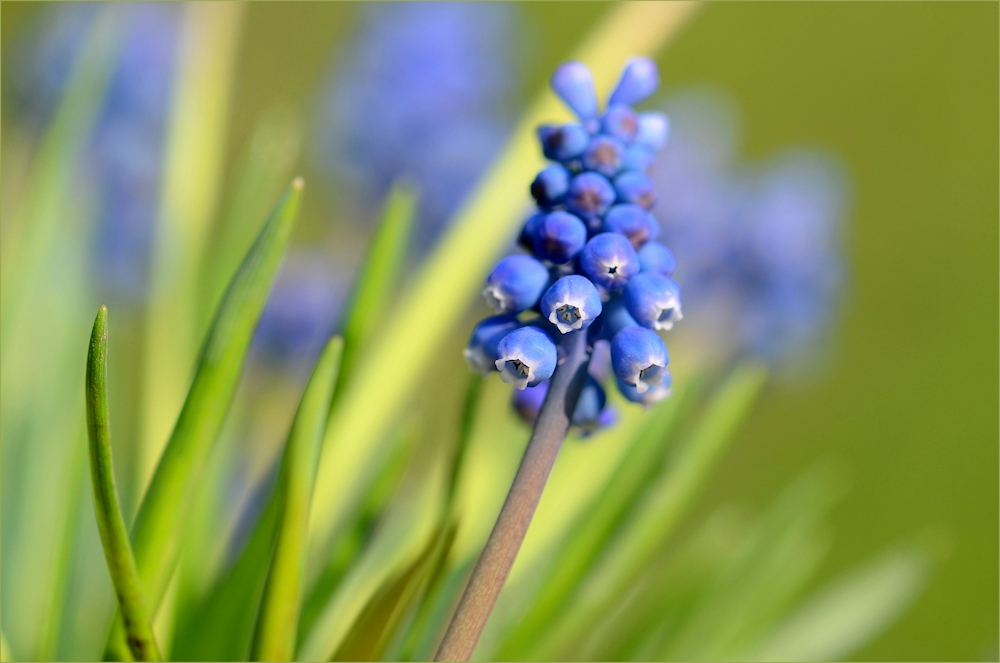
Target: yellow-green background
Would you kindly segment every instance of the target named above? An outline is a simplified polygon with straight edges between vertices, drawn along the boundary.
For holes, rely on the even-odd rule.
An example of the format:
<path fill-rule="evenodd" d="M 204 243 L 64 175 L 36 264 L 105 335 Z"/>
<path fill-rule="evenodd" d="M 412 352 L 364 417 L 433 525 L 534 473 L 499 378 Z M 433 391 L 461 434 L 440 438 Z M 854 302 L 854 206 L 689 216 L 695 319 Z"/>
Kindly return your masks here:
<path fill-rule="evenodd" d="M 786 146 L 816 143 L 841 154 L 853 175 L 854 197 L 847 235 L 851 280 L 830 368 L 816 384 L 771 387 L 718 474 L 702 508 L 724 501 L 763 503 L 813 458 L 834 454 L 851 467 L 852 493 L 835 513 L 836 540 L 822 576 L 830 577 L 900 539 L 933 527 L 951 550 L 916 607 L 858 657 L 862 659 L 941 660 L 996 658 L 998 617 L 998 45 L 997 3 L 751 3 L 710 4 L 660 56 L 664 87 L 709 83 L 730 91 L 743 110 L 743 157 L 759 157 Z M 249 7 L 230 143 L 232 164 L 261 111 L 279 102 L 309 111 L 337 40 L 349 33 L 355 5 L 316 3 L 254 3 Z M 519 41 L 524 99 L 542 86 L 547 73 L 607 7 L 601 3 L 536 3 L 522 5 Z M 306 203 L 304 228 L 328 221 L 334 201 L 305 160 L 300 168 L 314 184 Z M 1 16 L 4 55 L 19 31 L 38 14 L 35 4 L 6 2 Z"/>

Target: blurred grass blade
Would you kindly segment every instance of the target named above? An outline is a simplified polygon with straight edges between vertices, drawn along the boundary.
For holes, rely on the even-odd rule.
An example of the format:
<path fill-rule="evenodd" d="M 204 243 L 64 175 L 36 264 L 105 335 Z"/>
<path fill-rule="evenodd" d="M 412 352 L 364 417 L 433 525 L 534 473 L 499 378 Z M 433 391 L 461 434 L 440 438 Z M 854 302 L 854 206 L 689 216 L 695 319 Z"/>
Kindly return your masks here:
<path fill-rule="evenodd" d="M 244 8 L 243 3 L 206 2 L 185 4 L 177 51 L 178 58 L 165 146 L 162 188 L 150 266 L 150 289 L 142 391 L 142 432 L 139 443 L 136 484 L 140 494 L 149 482 L 185 398 L 201 340 L 210 322 L 211 308 L 201 314 L 202 278 L 211 234 L 222 183 L 230 105 L 237 67 Z"/>
<path fill-rule="evenodd" d="M 778 661 L 813 661 L 846 660 L 898 618 L 912 602 L 926 582 L 930 568 L 930 557 L 918 547 L 905 547 L 891 552 L 861 568 L 848 573 L 811 597 L 765 640 L 751 656 L 753 660 Z"/>
<path fill-rule="evenodd" d="M 344 508 L 356 502 L 371 472 L 368 467 L 381 439 L 424 375 L 443 338 L 459 319 L 494 261 L 516 230 L 528 208 L 527 181 L 544 164 L 534 132 L 537 125 L 568 117 L 555 95 L 545 89 L 516 126 L 504 151 L 459 211 L 448 232 L 403 298 L 372 351 L 366 353 L 365 369 L 356 373 L 345 391 L 328 429 L 311 519 L 316 541 L 326 546 L 333 531 L 340 527 Z M 615 6 L 573 56 L 591 67 L 599 92 L 611 90 L 627 57 L 657 51 L 697 7 L 699 3 L 677 2 L 669 3 L 622 3 Z"/>
<path fill-rule="evenodd" d="M 692 401 L 692 386 L 688 386 L 646 415 L 649 419 L 642 431 L 636 435 L 627 452 L 603 487 L 582 512 L 559 546 L 553 567 L 543 582 L 528 612 L 511 631 L 495 658 L 502 660 L 517 660 L 563 607 L 644 489 L 662 465 L 665 449 L 680 418 Z"/>
<path fill-rule="evenodd" d="M 217 311 L 214 323 L 206 338 L 191 387 L 172 434 L 142 503 L 132 531 L 132 541 L 145 596 L 151 613 L 155 614 L 176 564 L 183 525 L 202 470 L 221 427 L 234 393 L 253 334 L 297 218 L 303 187 L 302 179 L 297 179 L 277 204 L 233 279 Z M 125 642 L 117 620 L 109 641 L 109 651 L 121 653 Z"/>
<path fill-rule="evenodd" d="M 6 636 L 0 630 L 0 662 L 14 661 Z"/>
<path fill-rule="evenodd" d="M 96 514 L 108 568 L 118 601 L 129 646 L 137 661 L 162 661 L 152 630 L 148 613 L 142 597 L 142 590 L 125 523 L 121 513 L 115 482 L 112 458 L 107 392 L 107 357 L 108 311 L 107 306 L 101 306 L 96 317 L 91 337 L 87 360 L 86 383 L 86 407 L 92 481 Z"/>
<path fill-rule="evenodd" d="M 587 632 L 623 599 L 675 529 L 705 482 L 710 471 L 749 412 L 766 379 L 766 368 L 756 363 L 743 363 L 731 372 L 699 417 L 699 423 L 662 476 L 650 487 L 650 491 L 602 559 L 593 588 L 589 587 L 584 597 L 566 611 L 535 653 L 544 657 L 563 658 L 557 652 L 572 651 L 578 642 L 579 634 Z"/>
<path fill-rule="evenodd" d="M 447 556 L 456 534 L 456 525 L 441 526 L 428 541 L 425 548 L 411 565 L 396 577 L 389 580 L 372 598 L 346 636 L 333 660 L 338 661 L 374 661 L 383 660 L 386 649 L 406 614 L 426 587 L 432 573 L 442 558 Z"/>
<path fill-rule="evenodd" d="M 274 544 L 279 524 L 279 502 L 269 498 L 248 540 L 235 563 L 211 592 L 208 599 L 195 614 L 189 615 L 184 628 L 178 630 L 171 656 L 177 660 L 210 661 L 248 661 L 254 628 L 274 548 Z"/>
<path fill-rule="evenodd" d="M 254 643 L 253 659 L 265 661 L 292 660 L 294 654 L 302 597 L 307 545 L 308 514 L 323 436 L 328 416 L 332 394 L 343 351 L 343 338 L 332 337 L 317 362 L 303 395 L 286 444 L 280 468 L 276 497 L 279 507 L 279 523 Z"/>
<path fill-rule="evenodd" d="M 337 400 L 349 378 L 360 348 L 364 342 L 370 339 L 380 317 L 385 314 L 385 305 L 393 292 L 397 290 L 399 276 L 405 264 L 407 249 L 419 199 L 419 194 L 415 187 L 404 180 L 396 180 L 387 197 L 382 215 L 358 274 L 344 326 L 344 351 L 333 399 Z"/>

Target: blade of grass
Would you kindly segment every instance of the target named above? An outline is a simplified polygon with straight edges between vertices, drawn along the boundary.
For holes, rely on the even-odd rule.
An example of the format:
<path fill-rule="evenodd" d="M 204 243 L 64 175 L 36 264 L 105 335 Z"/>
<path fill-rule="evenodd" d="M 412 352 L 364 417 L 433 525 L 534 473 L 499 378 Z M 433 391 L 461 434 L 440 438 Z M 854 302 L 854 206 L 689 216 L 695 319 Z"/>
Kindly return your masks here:
<path fill-rule="evenodd" d="M 468 306 L 490 265 L 514 233 L 528 207 L 526 180 L 544 164 L 533 133 L 536 125 L 567 116 L 552 93 L 545 91 L 523 116 L 513 132 L 508 146 L 457 214 L 450 233 L 437 248 L 405 296 L 368 357 L 364 370 L 358 372 L 345 392 L 327 430 L 311 522 L 316 541 L 327 546 L 332 531 L 341 526 L 342 510 L 354 502 L 367 480 L 370 457 L 377 452 L 377 444 L 427 370 L 442 339 Z M 656 51 L 670 38 L 697 7 L 698 3 L 678 2 L 670 3 L 624 3 L 615 5 L 609 17 L 587 38 L 573 56 L 591 66 L 599 91 L 611 89 L 627 56 Z M 391 382 L 383 377 L 392 374 Z"/>
<path fill-rule="evenodd" d="M 15 660 L 11 652 L 6 636 L 0 630 L 0 661 L 4 662 L 13 661 Z"/>
<path fill-rule="evenodd" d="M 403 180 L 397 180 L 393 185 L 386 199 L 381 217 L 358 275 L 344 326 L 344 352 L 341 370 L 337 377 L 337 387 L 334 394 L 335 402 L 342 392 L 358 356 L 358 351 L 371 336 L 390 296 L 397 288 L 400 274 L 405 264 L 406 254 L 419 198 L 417 188 Z"/>
<path fill-rule="evenodd" d="M 426 547 L 412 564 L 396 577 L 389 580 L 371 599 L 354 624 L 333 658 L 334 661 L 375 661 L 382 660 L 388 645 L 403 619 L 425 587 L 439 560 L 446 555 L 454 539 L 456 528 L 452 525 L 448 527 L 440 526 L 427 543 Z"/>
<path fill-rule="evenodd" d="M 172 426 L 183 403 L 197 357 L 198 345 L 211 319 L 199 307 L 204 261 L 221 186 L 229 113 L 244 8 L 242 3 L 209 2 L 185 4 L 178 50 L 179 58 L 166 143 L 162 195 L 151 259 L 146 351 L 142 389 L 142 433 L 139 442 L 136 484 L 140 493 L 144 490 L 168 440 Z"/>
<path fill-rule="evenodd" d="M 252 654 L 253 660 L 274 661 L 291 660 L 294 656 L 301 602 L 307 539 L 308 515 L 323 434 L 330 408 L 330 404 L 344 345 L 341 337 L 332 337 L 320 357 L 304 393 L 285 448 L 278 480 L 279 524 L 259 618 Z"/>
<path fill-rule="evenodd" d="M 137 564 L 151 613 L 155 614 L 176 564 L 183 525 L 194 490 L 233 396 L 254 331 L 297 218 L 303 187 L 302 179 L 297 179 L 277 204 L 233 279 L 216 313 L 215 321 L 205 340 L 194 379 L 170 439 L 144 498 L 132 530 L 132 538 Z M 119 619 L 109 639 L 109 653 L 122 651 L 124 642 Z"/>
<path fill-rule="evenodd" d="M 700 422 L 663 475 L 650 487 L 650 491 L 605 555 L 594 584 L 579 601 L 569 608 L 533 652 L 533 656 L 562 658 L 559 653 L 573 650 L 580 633 L 586 633 L 630 591 L 646 566 L 662 547 L 689 508 L 711 470 L 749 412 L 766 379 L 766 370 L 759 364 L 745 363 L 735 368 L 716 392 L 700 418 Z"/>
<path fill-rule="evenodd" d="M 583 511 L 560 545 L 552 571 L 545 579 L 528 612 L 506 638 L 496 657 L 501 660 L 518 660 L 570 599 L 573 592 L 646 486 L 661 466 L 665 449 L 682 414 L 692 402 L 692 387 L 688 386 L 647 415 L 649 421 L 634 441 L 603 488 Z"/>
<path fill-rule="evenodd" d="M 86 408 L 89 437 L 90 463 L 96 516 L 109 571 L 118 601 L 129 648 L 137 661 L 158 661 L 162 659 L 152 631 L 147 610 L 142 597 L 142 590 L 125 523 L 121 513 L 115 481 L 111 451 L 107 379 L 108 310 L 107 306 L 101 306 L 96 317 L 91 337 L 87 360 L 86 383 Z"/>
<path fill-rule="evenodd" d="M 915 546 L 904 546 L 840 577 L 808 599 L 790 616 L 749 656 L 747 660 L 786 661 L 812 661 L 845 660 L 898 618 L 917 596 L 927 580 L 930 569 L 930 559 L 926 552 Z"/>

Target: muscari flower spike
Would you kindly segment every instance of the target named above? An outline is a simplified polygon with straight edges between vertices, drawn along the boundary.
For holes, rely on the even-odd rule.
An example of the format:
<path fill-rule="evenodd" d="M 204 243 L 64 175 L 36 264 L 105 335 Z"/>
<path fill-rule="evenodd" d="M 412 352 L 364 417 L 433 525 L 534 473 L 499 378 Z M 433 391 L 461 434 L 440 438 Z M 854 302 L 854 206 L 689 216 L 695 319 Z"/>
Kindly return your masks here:
<path fill-rule="evenodd" d="M 533 424 L 548 393 L 549 380 L 568 355 L 573 335 L 582 332 L 594 358 L 571 420 L 571 428 L 583 437 L 612 424 L 617 417 L 602 384 L 612 379 L 625 399 L 648 407 L 671 393 L 666 345 L 656 332 L 669 329 L 681 316 L 679 288 L 670 278 L 677 264 L 671 251 L 657 240 L 661 227 L 650 211 L 657 199 L 649 175 L 656 153 L 666 142 L 670 126 L 666 116 L 653 112 L 637 113 L 632 105 L 646 99 L 658 86 L 657 68 L 647 57 L 630 60 L 603 113 L 599 107 L 591 74 L 583 64 L 573 61 L 560 66 L 552 76 L 552 87 L 578 118 L 574 123 L 541 126 L 537 132 L 543 155 L 553 163 L 538 173 L 529 188 L 538 210 L 524 221 L 517 244 L 532 255 L 513 255 L 503 258 L 490 274 L 483 294 L 499 315 L 485 319 L 474 330 L 465 353 L 472 369 L 487 374 L 495 368 L 503 379 L 517 388 L 511 404 L 524 420 Z"/>

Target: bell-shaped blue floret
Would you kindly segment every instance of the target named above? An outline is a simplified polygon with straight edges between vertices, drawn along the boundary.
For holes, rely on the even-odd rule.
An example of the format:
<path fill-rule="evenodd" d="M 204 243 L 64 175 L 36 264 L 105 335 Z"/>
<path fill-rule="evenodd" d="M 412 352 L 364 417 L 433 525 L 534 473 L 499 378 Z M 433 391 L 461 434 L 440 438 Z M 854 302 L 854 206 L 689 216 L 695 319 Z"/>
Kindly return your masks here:
<path fill-rule="evenodd" d="M 607 178 L 595 172 L 585 172 L 578 175 L 572 180 L 566 200 L 568 210 L 579 217 L 587 223 L 588 227 L 596 230 L 600 228 L 600 220 L 614 202 L 616 195 L 615 190 Z"/>
<path fill-rule="evenodd" d="M 591 138 L 590 134 L 584 126 L 579 124 L 568 124 L 559 126 L 546 125 L 539 128 L 537 134 L 541 144 L 544 156 L 551 160 L 564 163 L 580 159 L 590 142 Z"/>
<path fill-rule="evenodd" d="M 608 105 L 622 104 L 633 105 L 640 103 L 654 93 L 659 86 L 659 75 L 657 66 L 652 60 L 646 57 L 634 57 L 627 62 L 619 82 L 609 98 Z"/>
<path fill-rule="evenodd" d="M 593 282 L 609 291 L 614 291 L 623 287 L 630 278 L 639 272 L 638 258 L 635 249 L 625 236 L 617 233 L 606 232 L 598 234 L 589 240 L 580 255 L 580 266 L 583 271 Z"/>
<path fill-rule="evenodd" d="M 640 171 L 649 173 L 655 162 L 656 156 L 654 150 L 646 145 L 636 142 L 629 146 L 625 151 L 622 162 L 622 169 Z"/>
<path fill-rule="evenodd" d="M 543 264 L 534 258 L 523 255 L 512 255 L 501 259 L 489 276 L 483 294 L 489 305 L 498 313 L 518 313 L 531 308 L 537 303 L 549 284 L 549 272 Z"/>
<path fill-rule="evenodd" d="M 655 189 L 652 180 L 645 172 L 631 170 L 621 173 L 614 181 L 614 187 L 619 203 L 629 203 L 638 205 L 648 210 L 652 208 L 656 201 Z"/>
<path fill-rule="evenodd" d="M 527 219 L 523 225 L 517 241 L 518 245 L 528 251 L 533 251 L 533 244 L 535 235 L 540 224 L 544 219 L 547 213 L 543 211 L 534 214 Z"/>
<path fill-rule="evenodd" d="M 502 338 L 498 345 L 498 356 L 495 365 L 501 373 L 501 378 L 504 382 L 513 384 L 518 389 L 535 386 L 553 376 L 557 363 L 557 350 L 554 342 L 547 333 L 533 326 L 525 326 L 511 332 Z"/>
<path fill-rule="evenodd" d="M 577 275 L 570 275 L 559 279 L 546 291 L 542 298 L 541 305 L 542 316 L 557 327 L 560 333 L 564 334 L 589 327 L 602 312 L 602 305 L 599 293 L 591 281 L 583 276 Z"/>
<path fill-rule="evenodd" d="M 573 259 L 583 248 L 587 240 L 587 229 L 583 222 L 577 217 L 567 212 L 557 211 L 545 216 L 536 227 L 533 240 L 533 251 L 538 258 L 556 264 L 563 264 Z"/>
<path fill-rule="evenodd" d="M 676 268 L 676 260 L 674 254 L 664 245 L 655 241 L 648 242 L 639 249 L 638 254 L 641 272 L 651 272 L 661 274 L 668 277 L 672 276 Z"/>
<path fill-rule="evenodd" d="M 635 139 L 636 143 L 649 147 L 654 151 L 658 151 L 662 149 L 666 143 L 669 133 L 669 120 L 664 114 L 656 112 L 642 113 L 638 117 L 638 132 Z"/>
<path fill-rule="evenodd" d="M 635 386 L 627 384 L 616 378 L 616 383 L 620 392 L 625 398 L 631 402 L 641 404 L 647 407 L 647 408 L 663 400 L 671 395 L 672 376 L 669 370 L 661 371 L 662 377 L 662 382 L 657 386 L 648 388 L 647 390 L 640 394 Z"/>
<path fill-rule="evenodd" d="M 530 192 L 540 208 L 544 210 L 549 210 L 562 203 L 569 188 L 570 174 L 563 165 L 553 164 L 540 171 L 530 186 Z"/>
<path fill-rule="evenodd" d="M 680 294 L 678 285 L 671 279 L 655 272 L 641 272 L 628 282 L 623 291 L 623 300 L 629 312 L 640 325 L 654 330 L 670 330 L 674 323 L 682 318 Z"/>
<path fill-rule="evenodd" d="M 660 230 L 659 224 L 653 216 L 642 207 L 632 204 L 620 204 L 612 207 L 604 218 L 604 231 L 622 234 L 627 238 L 637 250 L 650 240 L 654 239 L 659 236 Z"/>
<path fill-rule="evenodd" d="M 635 386 L 638 394 L 643 394 L 652 387 L 662 384 L 668 359 L 667 349 L 662 340 L 654 331 L 641 327 L 627 327 L 618 332 L 611 341 L 611 355 L 612 367 L 618 379 L 629 385 Z"/>
<path fill-rule="evenodd" d="M 581 433 L 588 434 L 600 427 L 601 416 L 605 409 L 607 398 L 604 388 L 589 374 L 582 389 L 571 419 L 571 425 L 579 429 Z"/>
<path fill-rule="evenodd" d="M 597 99 L 592 75 L 589 69 L 580 62 L 570 61 L 557 67 L 551 78 L 550 82 L 553 90 L 581 120 L 585 121 L 595 117 L 597 113 Z"/>
<path fill-rule="evenodd" d="M 582 157 L 582 165 L 586 170 L 595 171 L 608 178 L 612 178 L 622 169 L 625 150 L 623 144 L 618 140 L 609 136 L 599 135 L 591 141 Z"/>
<path fill-rule="evenodd" d="M 633 143 L 639 131 L 639 124 L 637 115 L 630 107 L 622 105 L 616 105 L 608 108 L 601 120 L 601 131 L 605 134 L 614 138 L 626 145 Z"/>
<path fill-rule="evenodd" d="M 521 326 L 516 316 L 508 314 L 504 314 L 483 319 L 474 329 L 464 353 L 466 359 L 472 369 L 485 375 L 495 370 L 495 363 L 498 357 L 498 346 L 501 339 L 508 334 Z"/>

